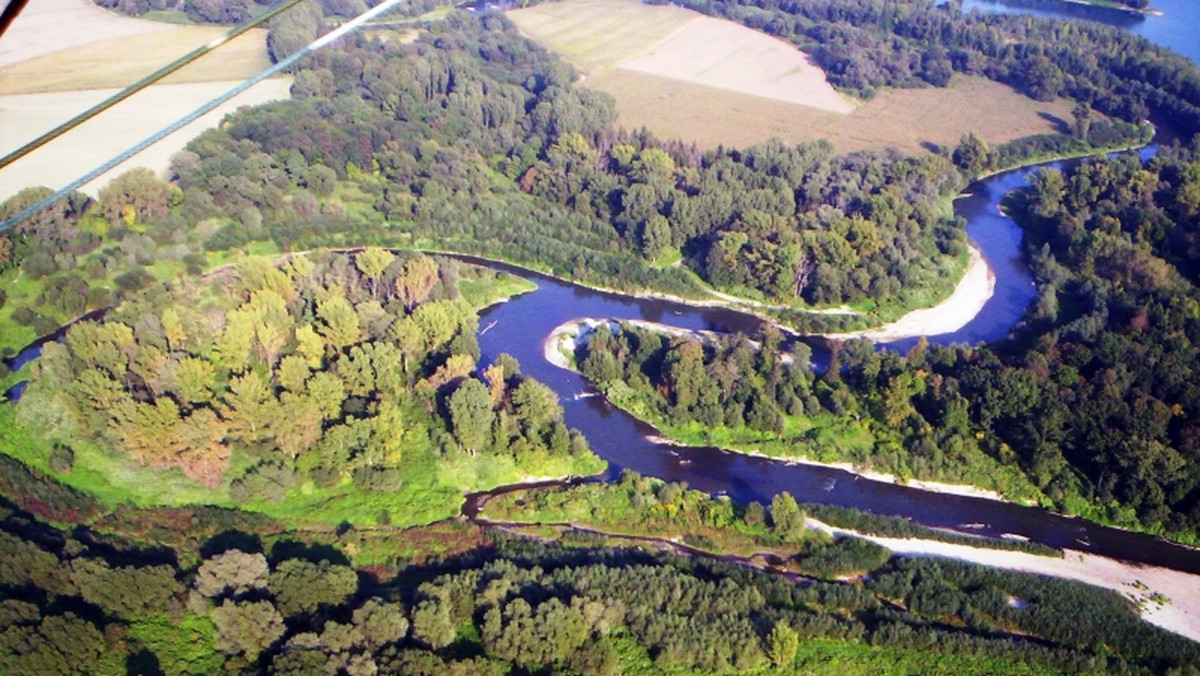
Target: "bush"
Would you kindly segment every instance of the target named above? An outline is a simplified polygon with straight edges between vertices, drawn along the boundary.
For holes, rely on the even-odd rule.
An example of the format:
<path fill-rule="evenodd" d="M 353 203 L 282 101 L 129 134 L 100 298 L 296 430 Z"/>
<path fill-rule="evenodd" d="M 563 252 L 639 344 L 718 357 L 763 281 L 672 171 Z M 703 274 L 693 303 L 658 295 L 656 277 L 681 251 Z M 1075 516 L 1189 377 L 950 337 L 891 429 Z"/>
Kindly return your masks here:
<path fill-rule="evenodd" d="M 73 469 L 73 465 L 75 458 L 73 450 L 68 446 L 61 444 L 55 444 L 48 459 L 48 463 L 51 470 L 58 474 L 68 473 Z"/>

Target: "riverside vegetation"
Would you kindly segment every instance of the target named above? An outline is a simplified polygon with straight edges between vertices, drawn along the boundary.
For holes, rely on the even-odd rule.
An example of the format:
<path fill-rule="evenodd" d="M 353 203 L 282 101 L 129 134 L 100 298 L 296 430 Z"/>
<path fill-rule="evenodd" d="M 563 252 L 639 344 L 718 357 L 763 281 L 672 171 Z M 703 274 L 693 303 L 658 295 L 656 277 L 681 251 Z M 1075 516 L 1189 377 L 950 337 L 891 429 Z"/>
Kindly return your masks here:
<path fill-rule="evenodd" d="M 44 516 L 89 524 L 65 532 L 7 502 L 0 509 L 0 666 L 6 673 L 343 674 L 662 673 L 925 673 L 935 668 L 982 674 L 1109 673 L 1193 673 L 1200 651 L 1195 643 L 1144 623 L 1120 595 L 1077 583 L 1006 573 L 951 561 L 895 559 L 876 546 L 837 545 L 838 557 L 825 556 L 826 575 L 870 561 L 861 582 L 794 581 L 739 565 L 576 541 L 558 546 L 482 532 L 470 524 L 440 524 L 401 531 L 345 528 L 288 532 L 266 516 L 214 508 L 109 510 L 85 495 L 5 460 L 2 477 L 7 493 L 35 505 Z M 746 526 L 761 536 L 805 542 L 810 536 L 782 524 L 802 514 L 782 497 L 760 524 Z M 719 514 L 729 503 L 704 506 L 700 496 L 631 479 L 646 502 L 635 512 L 684 501 Z"/>
<path fill-rule="evenodd" d="M 283 264 L 252 257 L 204 279 L 185 278 L 177 284 L 157 286 L 109 311 L 103 321 L 73 324 L 60 343 L 47 343 L 15 412 L 15 423 L 36 433 L 31 440 L 11 440 L 8 452 L 35 466 L 46 467 L 100 495 L 151 505 L 209 501 L 265 511 L 300 524 L 306 519 L 335 523 L 354 513 L 359 523 L 423 523 L 453 514 L 462 490 L 513 482 L 527 475 L 593 474 L 604 467 L 579 434 L 566 430 L 557 396 L 544 385 L 522 377 L 514 360 L 504 356 L 486 370 L 477 368 L 477 307 L 458 295 L 458 289 L 493 275 L 455 262 L 368 248 L 356 253 L 292 256 Z"/>
<path fill-rule="evenodd" d="M 983 50 L 952 43 L 929 64 L 1009 78 L 1039 75 L 1019 85 L 1034 96 L 1064 94 L 1082 103 L 1073 133 L 992 150 L 969 136 L 959 148 L 916 158 L 881 152 L 836 157 L 826 144 L 706 150 L 615 128 L 609 99 L 572 86 L 576 74 L 491 12 L 415 20 L 416 41 L 394 39 L 383 26 L 305 58 L 294 74 L 293 100 L 238 112 L 175 158 L 170 183 L 143 169 L 118 178 L 93 199 L 76 193 L 0 237 L 0 346 L 13 350 L 92 310 L 114 308 L 48 344 L 20 403 L 3 408 L 0 670 L 15 673 L 499 673 L 816 670 L 833 658 L 866 671 L 927 672 L 933 662 L 965 673 L 1160 672 L 1197 663 L 1195 644 L 1139 622 L 1130 603 L 1094 588 L 947 563 L 887 559 L 862 587 L 823 582 L 807 586 L 724 564 L 624 550 L 560 547 L 484 535 L 473 525 L 450 521 L 405 531 L 453 513 L 464 491 L 535 475 L 588 474 L 601 468 L 582 438 L 566 429 L 552 394 L 505 358 L 478 372 L 475 310 L 518 287 L 489 273 L 389 248 L 448 248 L 512 260 L 585 282 L 701 297 L 709 286 L 787 305 L 854 303 L 883 315 L 923 302 L 943 286 L 966 237 L 944 207 L 968 177 L 998 164 L 1076 143 L 1137 142 L 1147 111 L 1194 130 L 1195 73 L 1146 43 L 1111 31 L 1021 19 L 960 17 L 913 1 L 876 13 L 864 3 L 795 3 L 827 14 L 791 20 L 813 39 L 875 46 L 829 70 L 837 85 L 868 92 L 849 76 L 891 63 L 927 64 L 907 58 L 949 35 L 983 40 Z M 1191 324 L 1155 271 L 1177 267 L 1196 224 L 1149 188 L 1150 220 L 1083 221 L 1054 227 L 1082 238 L 1053 257 L 1086 277 L 1115 264 L 1112 298 L 1147 284 L 1161 294 L 1144 322 L 1090 305 L 1086 278 L 1052 285 L 1059 311 L 1038 316 L 1052 326 L 1097 325 L 1081 337 L 1128 347 L 1043 372 L 1014 353 L 930 349 L 924 363 L 849 346 L 842 403 L 900 416 L 901 429 L 876 447 L 885 455 L 922 430 L 963 440 L 954 454 L 986 453 L 1000 472 L 1019 473 L 1047 496 L 1173 528 L 1195 517 L 1194 463 L 1179 465 L 1190 429 L 1186 379 L 1157 394 L 1125 379 L 1118 362 L 1141 356 L 1136 331 L 1162 325 L 1183 359 Z M 1103 386 L 1111 409 L 1124 389 L 1145 399 L 1147 434 L 1080 461 L 1090 431 L 1074 427 L 1064 452 L 1037 416 L 1051 383 L 1064 387 Z M 822 385 L 801 372 L 787 386 L 724 403 L 747 424 L 771 432 L 789 407 L 824 406 Z M 284 16 L 271 29 L 275 58 L 309 42 L 355 4 L 325 1 Z M 952 390 L 957 365 L 973 366 L 1003 389 Z M 1193 158 L 1156 175 L 1187 196 Z M 5 218 L 48 192 L 35 187 L 0 206 Z M 896 465 L 950 470 L 935 442 L 931 458 Z M 1104 213 L 1100 194 L 1080 185 L 1079 203 Z M 905 390 L 935 371 L 945 387 Z M 851 33 L 836 8 L 862 13 Z M 823 315 L 801 321 L 833 327 L 846 320 Z M 907 79 L 898 66 L 887 71 L 894 87 Z M 895 36 L 928 22 L 939 31 Z M 354 250 L 282 256 L 327 247 Z"/>
<path fill-rule="evenodd" d="M 809 350 L 802 344 L 788 363 L 779 355 L 780 336 L 769 331 L 759 347 L 742 337 L 699 341 L 683 337 L 672 339 L 633 327 L 601 328 L 575 354 L 583 374 L 603 389 L 614 402 L 655 423 L 671 437 L 692 444 L 714 444 L 773 455 L 856 462 L 897 475 L 965 483 L 996 489 L 1012 498 L 1043 496 L 1056 508 L 1193 542 L 1200 517 L 1200 455 L 1193 412 L 1199 404 L 1192 377 L 1197 371 L 1197 216 L 1200 212 L 1200 147 L 1169 148 L 1144 163 L 1134 155 L 1085 162 L 1067 178 L 1056 169 L 1036 173 L 1030 187 L 1009 199 L 1009 207 L 1026 228 L 1026 244 L 1040 288 L 1034 307 L 1008 340 L 991 347 L 930 347 L 922 341 L 906 355 L 876 351 L 866 341 L 852 340 L 835 350 L 830 367 L 817 375 L 807 366 Z"/>

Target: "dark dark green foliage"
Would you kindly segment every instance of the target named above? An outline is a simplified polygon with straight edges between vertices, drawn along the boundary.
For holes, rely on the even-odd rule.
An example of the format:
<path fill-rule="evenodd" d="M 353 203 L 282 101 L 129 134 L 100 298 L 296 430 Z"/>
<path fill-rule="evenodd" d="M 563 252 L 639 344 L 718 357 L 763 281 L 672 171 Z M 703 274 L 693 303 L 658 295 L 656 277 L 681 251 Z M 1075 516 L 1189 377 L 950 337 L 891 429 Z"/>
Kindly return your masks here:
<path fill-rule="evenodd" d="M 979 75 L 1010 85 L 1041 101 L 1063 96 L 1085 103 L 1103 114 L 1139 125 L 1145 118 L 1164 119 L 1193 131 L 1200 128 L 1200 74 L 1188 59 L 1114 26 L 1098 22 L 1053 20 L 1019 13 L 961 12 L 959 4 L 905 0 L 881 4 L 872 0 L 797 0 L 783 4 L 767 0 L 740 2 L 686 0 L 682 5 L 705 13 L 726 17 L 790 40 L 813 55 L 834 85 L 869 97 L 878 87 L 944 86 L 949 71 Z M 1143 5 L 1144 0 L 1132 0 L 1131 6 Z"/>
<path fill-rule="evenodd" d="M 298 478 L 292 468 L 277 462 L 264 462 L 249 469 L 243 476 L 236 479 L 230 484 L 230 497 L 237 503 L 242 503 L 259 500 L 274 502 L 284 501 L 288 490 L 297 484 Z"/>
<path fill-rule="evenodd" d="M 827 545 L 813 545 L 798 562 L 801 572 L 822 578 L 831 579 L 851 574 L 868 572 L 880 568 L 891 556 L 890 551 L 869 541 L 854 537 L 840 537 Z"/>
<path fill-rule="evenodd" d="M 1199 368 L 1200 325 L 1191 310 L 1200 300 L 1196 259 L 1200 228 L 1200 166 L 1194 149 L 1166 148 L 1144 165 L 1133 154 L 1111 161 L 1086 161 L 1067 177 L 1055 170 L 1042 170 L 1009 206 L 1026 228 L 1026 244 L 1039 285 L 1039 296 L 1009 345 L 972 351 L 940 349 L 931 353 L 932 385 L 914 403 L 940 429 L 979 430 L 987 451 L 1003 462 L 1017 464 L 1053 501 L 1079 509 L 1079 496 L 1099 505 L 1097 515 L 1195 539 L 1198 441 L 1195 411 L 1200 409 L 1200 393 L 1194 385 Z M 863 365 L 849 365 L 849 380 L 864 376 Z"/>
<path fill-rule="evenodd" d="M 0 672 L 33 676 L 56 676 L 94 673 L 93 669 L 99 657 L 106 647 L 104 637 L 94 624 L 69 613 L 46 616 L 36 625 L 13 625 L 0 633 Z"/>
<path fill-rule="evenodd" d="M 299 558 L 282 561 L 269 576 L 269 588 L 275 597 L 277 607 L 286 618 L 298 614 L 311 614 L 323 606 L 336 606 L 345 602 L 357 591 L 358 581 L 357 576 L 353 569 L 346 566 L 332 565 L 325 561 L 314 563 Z"/>
<path fill-rule="evenodd" d="M 169 566 L 136 567 L 130 566 L 112 567 L 96 559 L 76 559 L 71 567 L 71 579 L 81 597 L 93 604 L 126 619 L 131 619 L 167 610 L 172 599 L 181 593 L 182 588 L 175 579 L 175 571 Z"/>

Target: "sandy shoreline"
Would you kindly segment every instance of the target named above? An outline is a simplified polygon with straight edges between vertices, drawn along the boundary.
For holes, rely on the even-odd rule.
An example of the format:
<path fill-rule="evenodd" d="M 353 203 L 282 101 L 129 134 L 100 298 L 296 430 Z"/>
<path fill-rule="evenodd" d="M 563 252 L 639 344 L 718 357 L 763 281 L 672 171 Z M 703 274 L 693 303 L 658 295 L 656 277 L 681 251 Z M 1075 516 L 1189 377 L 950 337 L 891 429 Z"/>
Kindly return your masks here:
<path fill-rule="evenodd" d="M 948 298 L 935 306 L 910 312 L 895 321 L 877 328 L 863 331 L 834 334 L 824 334 L 826 338 L 841 340 L 856 338 L 864 338 L 877 342 L 886 342 L 922 336 L 934 336 L 953 332 L 960 329 L 976 317 L 995 292 L 995 276 L 977 246 L 972 243 L 969 247 L 969 262 L 965 273 Z"/>
<path fill-rule="evenodd" d="M 1200 641 L 1200 576 L 1160 567 L 1130 563 L 1075 550 L 1064 550 L 1064 558 L 1047 557 L 1023 552 L 974 548 L 969 546 L 929 540 L 865 535 L 854 531 L 831 527 L 810 518 L 808 526 L 838 535 L 850 535 L 871 541 L 903 556 L 931 556 L 951 558 L 996 568 L 1074 580 L 1115 591 L 1139 606 L 1141 616 L 1145 621 L 1196 641 Z M 1150 598 L 1157 592 L 1167 599 L 1161 603 Z"/>

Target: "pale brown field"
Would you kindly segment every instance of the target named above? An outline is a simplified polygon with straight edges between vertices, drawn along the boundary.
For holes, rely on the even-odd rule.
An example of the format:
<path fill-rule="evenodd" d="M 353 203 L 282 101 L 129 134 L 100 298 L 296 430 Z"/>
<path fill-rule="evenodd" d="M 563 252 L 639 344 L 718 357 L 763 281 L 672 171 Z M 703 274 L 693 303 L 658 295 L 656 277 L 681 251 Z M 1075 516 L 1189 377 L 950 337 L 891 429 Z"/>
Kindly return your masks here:
<path fill-rule="evenodd" d="M 171 25 L 122 17 L 99 8 L 88 0 L 38 0 L 29 2 L 5 32 L 0 43 L 0 67 L 53 52 L 67 47 L 112 39 L 168 30 Z"/>
<path fill-rule="evenodd" d="M 230 28 L 219 26 L 181 26 L 125 17 L 101 9 L 88 0 L 39 0 L 28 5 L 5 33 L 0 45 L 0 95 L 5 95 L 122 87 L 132 83 L 175 59 L 226 34 Z M 265 29 L 255 29 L 244 34 L 165 79 L 164 83 L 199 82 L 244 79 L 269 66 Z"/>
<path fill-rule="evenodd" d="M 32 153 L 0 170 L 0 202 L 26 187 L 42 185 L 57 189 L 96 167 L 207 101 L 235 86 L 238 81 L 153 85 Z M 88 90 L 84 91 L 7 96 L 0 96 L 0 156 L 11 151 L 112 94 L 115 90 Z M 168 171 L 170 158 L 198 134 L 217 125 L 224 116 L 240 107 L 289 97 L 290 78 L 273 78 L 258 84 L 84 186 L 83 191 L 94 196 L 111 179 L 135 167 L 149 167 L 163 176 Z"/>
<path fill-rule="evenodd" d="M 1058 129 L 1063 120 L 1071 120 L 1071 105 L 1066 102 L 1037 103 L 1006 86 L 982 78 L 956 77 L 951 88 L 883 91 L 870 101 L 855 101 L 835 92 L 825 81 L 822 71 L 789 45 L 734 23 L 704 17 L 680 8 L 643 5 L 633 0 L 568 0 L 508 13 L 523 32 L 555 50 L 585 71 L 584 85 L 615 96 L 619 124 L 629 129 L 645 127 L 661 137 L 684 139 L 708 148 L 718 145 L 745 147 L 774 137 L 788 143 L 826 139 L 840 152 L 895 147 L 910 154 L 957 143 L 966 132 L 974 131 L 993 144 Z M 769 50 L 767 44 L 784 47 L 795 62 L 785 68 L 779 67 L 780 53 Z"/>
<path fill-rule="evenodd" d="M 688 10 L 664 5 L 650 6 L 631 0 L 580 0 L 568 3 L 547 3 L 507 13 L 524 34 L 549 46 L 589 75 L 620 61 L 649 49 L 680 28 L 695 20 L 699 15 Z"/>
<path fill-rule="evenodd" d="M 0 68 L 0 94 L 25 94 L 97 88 L 119 88 L 132 83 L 185 54 L 226 34 L 229 28 L 217 26 L 166 26 L 167 29 L 92 42 L 33 57 Z M 165 83 L 200 82 L 248 78 L 270 65 L 266 44 L 266 29 L 252 29 L 161 81 Z"/>
<path fill-rule="evenodd" d="M 10 152 L 172 60 L 229 32 L 226 26 L 180 26 L 118 16 L 95 7 L 89 0 L 38 0 L 29 4 L 0 40 L 0 154 Z M 143 91 L 0 171 L 0 201 L 28 186 L 43 185 L 57 189 L 269 65 L 265 44 L 266 31 L 256 29 L 222 46 L 164 81 Z M 147 166 L 165 173 L 170 157 L 201 131 L 216 125 L 224 115 L 238 107 L 288 97 L 291 78 L 276 78 L 259 84 L 84 187 L 91 194 L 116 175 L 137 166 Z"/>
<path fill-rule="evenodd" d="M 559 51 L 589 76 L 614 77 L 613 71 L 638 73 L 847 114 L 854 109 L 856 102 L 837 93 L 825 80 L 823 72 L 805 55 L 790 44 L 733 23 L 704 16 L 688 10 L 667 6 L 647 6 L 633 0 L 576 0 L 572 2 L 541 5 L 509 13 L 522 31 Z"/>
<path fill-rule="evenodd" d="M 1058 129 L 1054 120 L 1071 120 L 1071 104 L 1061 101 L 1046 103 L 1032 101 L 1006 86 L 983 78 L 957 77 L 951 88 L 885 91 L 846 115 L 664 78 L 614 69 L 587 80 L 585 85 L 614 95 L 620 125 L 630 129 L 645 127 L 662 137 L 690 140 L 703 147 L 727 146 L 744 147 L 775 137 L 789 144 L 826 138 L 840 152 L 891 147 L 914 154 L 930 148 L 925 144 L 955 145 L 966 132 L 974 131 L 993 144 Z"/>

